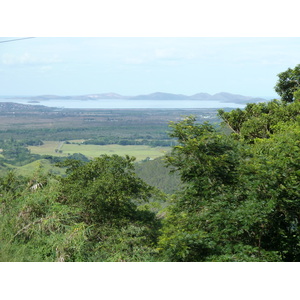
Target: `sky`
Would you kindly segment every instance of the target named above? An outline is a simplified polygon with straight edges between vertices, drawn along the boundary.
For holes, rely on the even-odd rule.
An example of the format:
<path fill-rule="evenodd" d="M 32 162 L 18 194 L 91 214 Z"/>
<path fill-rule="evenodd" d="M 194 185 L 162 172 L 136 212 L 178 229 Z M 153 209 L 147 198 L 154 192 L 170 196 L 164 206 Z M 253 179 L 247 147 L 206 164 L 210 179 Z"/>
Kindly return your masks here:
<path fill-rule="evenodd" d="M 161 92 L 190 95 L 202 92 L 213 94 L 221 92 L 226 92 L 255 97 L 277 97 L 274 89 L 277 79 L 277 74 L 295 66 L 300 63 L 300 37 L 138 37 L 36 37 L 31 39 L 0 43 L 0 95 L 78 95 L 113 92 L 123 95 L 137 95 Z M 11 39 L 17 37 L 1 37 L 0 42 Z"/>

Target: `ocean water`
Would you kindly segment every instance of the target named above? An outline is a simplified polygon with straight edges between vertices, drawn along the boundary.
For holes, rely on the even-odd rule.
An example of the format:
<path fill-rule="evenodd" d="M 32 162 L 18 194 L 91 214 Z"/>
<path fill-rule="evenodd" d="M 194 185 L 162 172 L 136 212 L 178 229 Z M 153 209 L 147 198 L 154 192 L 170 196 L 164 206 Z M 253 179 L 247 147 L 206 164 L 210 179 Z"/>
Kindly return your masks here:
<path fill-rule="evenodd" d="M 188 100 L 138 100 L 116 99 L 86 100 L 64 100 L 56 99 L 44 100 L 40 100 L 39 103 L 31 103 L 26 99 L 12 99 L 14 98 L 7 99 L 1 98 L 0 102 L 13 102 L 22 104 L 39 105 L 43 105 L 48 107 L 71 108 L 77 108 L 82 109 L 86 108 L 95 109 L 145 109 L 183 109 L 212 108 L 222 108 L 226 107 L 233 108 L 243 108 L 246 106 L 243 104 L 231 103 L 227 103 L 219 101 Z"/>

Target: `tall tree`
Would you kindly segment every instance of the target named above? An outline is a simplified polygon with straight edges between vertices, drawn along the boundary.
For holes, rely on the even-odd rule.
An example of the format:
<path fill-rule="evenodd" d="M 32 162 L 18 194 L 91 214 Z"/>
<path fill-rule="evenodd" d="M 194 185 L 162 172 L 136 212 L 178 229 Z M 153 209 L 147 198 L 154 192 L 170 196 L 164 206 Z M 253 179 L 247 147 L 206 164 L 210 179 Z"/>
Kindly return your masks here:
<path fill-rule="evenodd" d="M 294 94 L 300 87 L 300 64 L 299 64 L 293 69 L 289 68 L 285 71 L 281 73 L 278 74 L 279 79 L 275 87 L 275 91 L 281 96 L 282 101 L 287 102 L 293 102 L 295 99 Z"/>
<path fill-rule="evenodd" d="M 255 115 L 256 122 L 242 122 L 239 126 L 239 132 L 229 136 L 216 131 L 210 124 L 197 124 L 194 118 L 188 118 L 178 123 L 171 124 L 173 131 L 172 136 L 178 138 L 179 143 L 168 157 L 168 162 L 177 168 L 186 186 L 176 197 L 166 216 L 159 243 L 161 252 L 166 260 L 177 261 L 300 261 L 300 193 L 299 175 L 300 161 L 300 128 L 296 114 L 294 120 L 285 117 L 296 110 L 297 103 L 286 105 L 272 102 L 267 112 L 263 112 L 264 105 L 251 105 L 251 118 Z M 262 134 L 261 127 L 256 126 L 259 121 L 263 123 L 273 118 L 268 135 Z M 241 113 L 232 113 L 225 120 L 237 125 L 240 121 L 235 120 Z M 260 137 L 249 140 L 239 136 L 247 132 L 251 132 L 251 137 Z M 270 107 L 274 108 L 276 113 L 272 114 Z"/>

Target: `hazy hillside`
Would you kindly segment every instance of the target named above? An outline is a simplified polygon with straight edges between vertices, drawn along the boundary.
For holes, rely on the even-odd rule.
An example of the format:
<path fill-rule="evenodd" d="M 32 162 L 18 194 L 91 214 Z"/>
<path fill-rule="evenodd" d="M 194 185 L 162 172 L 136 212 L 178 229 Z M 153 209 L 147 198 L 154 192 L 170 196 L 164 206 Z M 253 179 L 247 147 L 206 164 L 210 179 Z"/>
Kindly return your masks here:
<path fill-rule="evenodd" d="M 92 94 L 84 95 L 65 96 L 51 95 L 30 96 L 22 97 L 17 97 L 19 99 L 27 99 L 32 101 L 47 100 L 53 99 L 68 100 L 90 100 L 113 99 L 111 100 L 118 99 L 143 100 L 191 100 L 216 101 L 237 103 L 260 102 L 266 101 L 262 98 L 257 98 L 224 92 L 216 93 L 218 94 L 211 95 L 207 93 L 200 92 L 190 96 L 182 94 L 176 94 L 160 92 L 157 92 L 149 94 L 132 96 L 126 96 L 111 92 L 111 93 Z M 10 97 L 12 99 L 16 99 L 16 97 Z"/>
<path fill-rule="evenodd" d="M 172 194 L 180 189 L 181 185 L 181 182 L 179 174 L 170 172 L 172 168 L 167 168 L 163 157 L 152 160 L 146 161 L 139 163 L 135 163 L 135 169 L 138 176 L 142 179 L 148 184 L 157 188 L 168 194 Z"/>

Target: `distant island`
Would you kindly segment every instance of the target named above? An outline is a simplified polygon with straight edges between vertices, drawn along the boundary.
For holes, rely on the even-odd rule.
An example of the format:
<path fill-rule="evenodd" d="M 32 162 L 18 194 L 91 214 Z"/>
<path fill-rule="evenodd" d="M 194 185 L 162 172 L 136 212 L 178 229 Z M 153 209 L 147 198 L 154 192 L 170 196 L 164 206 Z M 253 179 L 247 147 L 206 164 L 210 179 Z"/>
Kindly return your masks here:
<path fill-rule="evenodd" d="M 187 100 L 210 101 L 218 101 L 226 103 L 232 103 L 243 104 L 251 102 L 262 102 L 266 101 L 266 99 L 241 95 L 222 92 L 212 95 L 205 93 L 199 93 L 189 96 L 181 94 L 175 94 L 169 93 L 157 92 L 151 94 L 132 96 L 126 96 L 115 93 L 109 93 L 93 94 L 74 96 L 43 95 L 37 96 L 9 97 L 16 99 L 28 99 L 30 103 L 46 100 L 51 100 L 55 99 L 60 100 L 83 100 L 81 101 L 90 100 L 113 99 L 136 100 Z"/>

